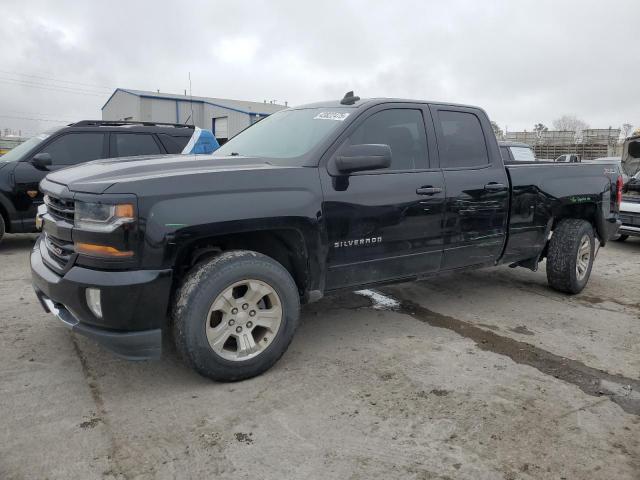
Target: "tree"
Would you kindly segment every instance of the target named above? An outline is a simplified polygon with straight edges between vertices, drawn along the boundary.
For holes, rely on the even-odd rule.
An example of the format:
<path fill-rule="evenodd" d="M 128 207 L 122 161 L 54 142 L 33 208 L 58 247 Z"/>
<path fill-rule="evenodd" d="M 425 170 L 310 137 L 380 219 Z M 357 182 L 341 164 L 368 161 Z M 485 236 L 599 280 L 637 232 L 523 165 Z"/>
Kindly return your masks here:
<path fill-rule="evenodd" d="M 630 136 L 631 133 L 633 129 L 633 125 L 632 125 L 628 123 L 624 123 L 621 128 L 621 130 L 622 138 L 625 139 Z"/>
<path fill-rule="evenodd" d="M 543 132 L 544 132 L 548 131 L 548 127 L 541 123 L 538 123 L 534 125 L 533 131 L 535 134 L 538 141 L 541 140 Z"/>
<path fill-rule="evenodd" d="M 574 115 L 564 115 L 559 118 L 553 121 L 553 126 L 555 130 L 566 131 L 573 131 L 577 133 L 589 128 L 589 125 L 584 121 L 578 118 Z"/>
<path fill-rule="evenodd" d="M 491 121 L 491 126 L 496 137 L 498 138 L 502 138 L 503 136 L 503 131 L 495 121 Z"/>

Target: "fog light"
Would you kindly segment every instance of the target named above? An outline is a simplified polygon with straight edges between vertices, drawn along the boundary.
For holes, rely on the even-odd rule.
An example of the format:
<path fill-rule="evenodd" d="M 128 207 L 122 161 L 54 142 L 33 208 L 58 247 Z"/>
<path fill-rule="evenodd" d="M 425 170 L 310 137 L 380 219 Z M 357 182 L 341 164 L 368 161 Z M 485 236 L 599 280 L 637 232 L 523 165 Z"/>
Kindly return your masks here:
<path fill-rule="evenodd" d="M 88 288 L 86 291 L 86 298 L 87 304 L 89 308 L 98 318 L 102 318 L 101 297 L 101 293 L 99 289 L 92 288 Z"/>

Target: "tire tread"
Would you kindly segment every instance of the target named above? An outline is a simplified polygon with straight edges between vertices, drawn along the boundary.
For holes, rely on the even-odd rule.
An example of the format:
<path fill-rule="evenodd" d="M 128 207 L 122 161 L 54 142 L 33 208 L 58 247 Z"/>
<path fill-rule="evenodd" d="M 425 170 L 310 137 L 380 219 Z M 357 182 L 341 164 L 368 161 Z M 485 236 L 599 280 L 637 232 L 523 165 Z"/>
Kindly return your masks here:
<path fill-rule="evenodd" d="M 550 286 L 554 289 L 562 292 L 575 294 L 582 290 L 588 281 L 589 276 L 586 277 L 585 285 L 578 285 L 575 280 L 575 276 L 572 271 L 575 270 L 575 254 L 574 250 L 576 245 L 587 229 L 591 230 L 591 236 L 593 241 L 593 230 L 591 224 L 582 219 L 568 218 L 560 221 L 554 231 L 548 247 L 546 267 L 547 279 Z M 591 262 L 593 262 L 593 251 L 592 253 Z"/>

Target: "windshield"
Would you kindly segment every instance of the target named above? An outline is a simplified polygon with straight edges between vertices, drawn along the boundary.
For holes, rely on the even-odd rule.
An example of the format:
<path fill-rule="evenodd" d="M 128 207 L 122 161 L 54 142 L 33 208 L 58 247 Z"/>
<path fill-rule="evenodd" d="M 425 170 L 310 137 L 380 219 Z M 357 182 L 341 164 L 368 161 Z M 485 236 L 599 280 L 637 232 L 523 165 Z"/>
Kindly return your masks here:
<path fill-rule="evenodd" d="M 33 137 L 22 143 L 11 150 L 2 156 L 0 156 L 0 162 L 8 162 L 20 160 L 22 158 L 23 154 L 27 152 L 50 136 L 50 133 L 43 133 Z"/>
<path fill-rule="evenodd" d="M 526 161 L 535 162 L 535 157 L 534 152 L 530 148 L 524 147 L 510 147 L 515 162 L 516 161 Z"/>
<path fill-rule="evenodd" d="M 231 139 L 224 145 L 214 152 L 214 156 L 227 156 L 231 155 L 256 156 L 268 158 L 287 159 L 302 156 L 309 152 L 331 133 L 338 128 L 354 109 L 350 108 L 308 108 L 310 109 L 286 110 L 275 113 L 255 124 Z"/>

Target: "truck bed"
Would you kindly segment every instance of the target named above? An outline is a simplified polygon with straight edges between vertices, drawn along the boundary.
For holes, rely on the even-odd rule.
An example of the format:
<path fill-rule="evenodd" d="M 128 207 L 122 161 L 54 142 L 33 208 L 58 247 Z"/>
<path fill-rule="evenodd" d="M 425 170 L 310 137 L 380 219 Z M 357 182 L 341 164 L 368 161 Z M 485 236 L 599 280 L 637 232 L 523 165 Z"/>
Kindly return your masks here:
<path fill-rule="evenodd" d="M 508 236 L 501 262 L 506 263 L 516 262 L 537 256 L 544 246 L 554 217 L 559 216 L 564 208 L 579 208 L 587 210 L 593 210 L 593 214 L 602 225 L 603 231 L 607 229 L 606 223 L 616 222 L 611 218 L 605 218 L 609 212 L 615 210 L 615 190 L 618 173 L 614 167 L 605 164 L 571 163 L 531 163 L 531 164 L 505 165 L 510 180 L 511 198 Z M 601 234 L 601 243 L 606 243 L 609 235 Z"/>

